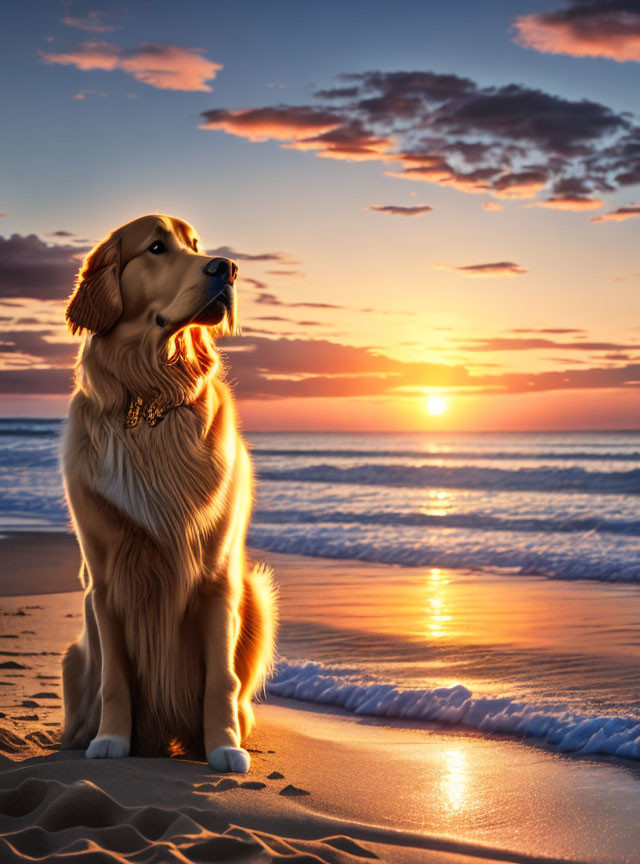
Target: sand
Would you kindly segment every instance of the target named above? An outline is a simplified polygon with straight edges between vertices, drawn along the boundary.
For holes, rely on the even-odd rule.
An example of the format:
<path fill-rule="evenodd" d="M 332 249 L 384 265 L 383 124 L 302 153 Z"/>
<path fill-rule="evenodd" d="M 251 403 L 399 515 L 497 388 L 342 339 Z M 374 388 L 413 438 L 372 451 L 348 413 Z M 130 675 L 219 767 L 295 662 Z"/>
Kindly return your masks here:
<path fill-rule="evenodd" d="M 555 861 L 618 863 L 640 861 L 640 839 L 637 828 L 640 805 L 640 775 L 633 762 L 562 756 L 519 741 L 424 725 L 417 727 L 325 712 L 309 705 L 272 698 L 257 707 L 257 727 L 247 745 L 252 753 L 252 769 L 246 776 L 217 775 L 204 764 L 175 759 L 86 760 L 81 752 L 61 752 L 55 745 L 62 712 L 59 670 L 61 652 L 81 627 L 81 594 L 76 590 L 77 549 L 69 536 L 22 535 L 2 541 L 0 620 L 0 776 L 0 861 L 104 862 L 265 861 L 275 860 L 343 862 L 378 859 L 392 862 Z M 283 573 L 326 573 L 338 563 L 267 555 Z"/>

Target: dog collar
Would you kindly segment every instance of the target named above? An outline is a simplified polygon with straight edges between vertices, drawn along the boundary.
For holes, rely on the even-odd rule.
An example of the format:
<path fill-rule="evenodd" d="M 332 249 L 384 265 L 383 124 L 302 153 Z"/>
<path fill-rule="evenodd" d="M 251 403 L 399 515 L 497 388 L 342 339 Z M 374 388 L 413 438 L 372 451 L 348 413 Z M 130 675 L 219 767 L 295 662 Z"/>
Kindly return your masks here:
<path fill-rule="evenodd" d="M 170 409 L 170 406 L 162 406 L 156 402 L 145 403 L 142 397 L 138 396 L 130 400 L 129 406 L 124 421 L 124 429 L 136 428 L 143 419 L 149 426 L 154 427 L 162 421 Z"/>

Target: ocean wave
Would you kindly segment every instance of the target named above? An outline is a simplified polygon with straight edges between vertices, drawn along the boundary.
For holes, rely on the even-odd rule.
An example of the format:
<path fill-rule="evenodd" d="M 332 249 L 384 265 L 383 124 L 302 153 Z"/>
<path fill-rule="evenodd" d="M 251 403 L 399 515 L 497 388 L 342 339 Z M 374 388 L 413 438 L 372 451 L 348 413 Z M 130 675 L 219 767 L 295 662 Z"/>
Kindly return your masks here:
<path fill-rule="evenodd" d="M 314 525 L 312 531 L 289 523 L 279 530 L 273 525 L 264 527 L 255 521 L 249 530 L 249 541 L 253 547 L 275 552 L 333 559 L 348 559 L 403 566 L 491 571 L 500 570 L 514 575 L 547 577 L 552 579 L 634 583 L 640 581 L 640 544 L 633 539 L 607 542 L 602 536 L 595 544 L 587 534 L 581 543 L 577 537 L 567 537 L 562 544 L 557 537 L 552 544 L 548 535 L 493 534 L 490 544 L 481 532 L 455 532 L 449 529 L 440 532 L 422 533 L 399 532 L 391 526 L 375 526 L 369 532 L 359 527 L 339 529 L 334 525 Z"/>
<path fill-rule="evenodd" d="M 49 470 L 52 476 L 61 486 L 60 461 L 59 451 L 57 447 L 23 448 L 0 449 L 1 464 L 4 472 L 17 471 L 36 473 L 45 469 Z"/>
<path fill-rule="evenodd" d="M 273 449 L 254 447 L 251 454 L 255 457 L 307 458 L 351 459 L 382 458 L 457 460 L 481 460 L 538 461 L 542 462 L 553 461 L 581 462 L 586 461 L 607 462 L 611 461 L 634 462 L 640 461 L 640 451 L 574 451 L 570 450 L 540 451 L 523 451 L 506 449 L 501 451 L 463 450 L 415 450 L 323 449 Z"/>
<path fill-rule="evenodd" d="M 259 479 L 274 482 L 292 482 L 325 483 L 395 487 L 421 488 L 425 487 L 511 491 L 578 492 L 587 493 L 640 495 L 640 469 L 617 472 L 588 471 L 579 467 L 555 469 L 551 468 L 522 468 L 511 470 L 470 466 L 458 467 L 371 464 L 349 467 L 340 467 L 328 464 L 278 470 L 258 468 Z"/>
<path fill-rule="evenodd" d="M 487 698 L 476 696 L 463 685 L 418 690 L 401 688 L 389 683 L 380 683 L 363 680 L 357 670 L 332 667 L 311 661 L 292 663 L 282 659 L 266 686 L 267 692 L 280 697 L 342 708 L 355 714 L 413 721 L 465 726 L 482 732 L 538 739 L 559 752 L 582 754 L 604 754 L 630 759 L 640 759 L 640 717 L 582 715 L 570 710 L 563 704 L 527 703 L 509 697 Z"/>
<path fill-rule="evenodd" d="M 57 437 L 61 434 L 65 421 L 61 419 L 23 418 L 0 418 L 0 437 L 12 436 L 13 437 Z"/>
<path fill-rule="evenodd" d="M 296 509 L 255 510 L 253 520 L 265 524 L 331 524 L 382 525 L 439 528 L 457 528 L 487 531 L 503 531 L 545 533 L 583 533 L 591 532 L 629 536 L 640 536 L 640 520 L 628 519 L 610 519 L 593 516 L 589 517 L 563 518 L 556 516 L 552 518 L 519 517 L 507 518 L 472 512 L 446 513 L 442 515 L 419 512 L 376 511 L 362 512 L 339 510 L 309 512 L 300 507 Z"/>

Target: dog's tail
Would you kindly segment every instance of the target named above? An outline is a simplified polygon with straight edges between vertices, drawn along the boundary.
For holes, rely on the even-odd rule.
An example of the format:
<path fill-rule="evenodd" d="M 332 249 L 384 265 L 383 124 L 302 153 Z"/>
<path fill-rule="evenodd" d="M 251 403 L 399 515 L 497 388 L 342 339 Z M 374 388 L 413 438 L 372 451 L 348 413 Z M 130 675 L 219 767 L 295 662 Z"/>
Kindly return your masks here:
<path fill-rule="evenodd" d="M 235 669 L 241 683 L 239 697 L 241 713 L 245 715 L 244 723 L 241 715 L 244 737 L 249 732 L 253 722 L 253 715 L 250 705 L 252 698 L 262 695 L 265 683 L 273 668 L 274 647 L 277 623 L 276 592 L 273 580 L 273 570 L 262 564 L 257 564 L 245 576 L 240 611 L 241 627 L 235 653 Z"/>

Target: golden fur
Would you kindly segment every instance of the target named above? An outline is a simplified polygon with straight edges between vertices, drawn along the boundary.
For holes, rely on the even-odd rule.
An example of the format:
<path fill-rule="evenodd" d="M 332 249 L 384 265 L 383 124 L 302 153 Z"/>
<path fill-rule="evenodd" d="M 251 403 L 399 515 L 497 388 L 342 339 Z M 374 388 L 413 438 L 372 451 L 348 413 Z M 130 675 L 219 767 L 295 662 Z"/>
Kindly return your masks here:
<path fill-rule="evenodd" d="M 216 374 L 219 365 L 213 338 L 235 329 L 235 300 L 220 310 L 216 327 L 196 321 L 210 280 L 202 271 L 210 256 L 198 254 L 198 236 L 189 224 L 169 217 L 147 216 L 116 229 L 85 258 L 66 315 L 72 333 L 84 331 L 62 457 L 66 493 L 83 558 L 81 577 L 85 586 L 85 633 L 68 648 L 63 663 L 65 717 L 64 746 L 86 748 L 94 738 L 130 741 L 136 754 L 146 754 L 238 748 L 254 722 L 250 701 L 263 682 L 272 658 L 274 607 L 270 572 L 245 560 L 245 538 L 252 502 L 252 472 L 247 450 L 239 433 L 231 393 Z M 136 398 L 167 413 L 155 428 L 143 420 L 132 429 L 123 425 L 129 405 Z M 160 240 L 167 251 L 153 255 L 150 246 Z M 176 328 L 159 326 L 157 320 L 181 322 Z M 97 755 L 127 755 L 104 747 Z M 227 760 L 225 770 L 235 770 L 236 762 Z"/>

